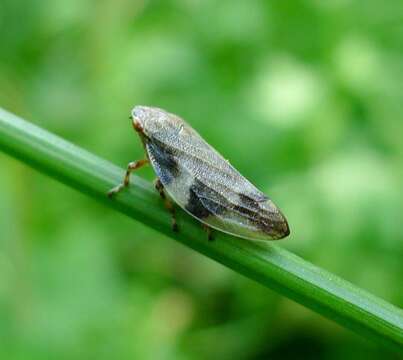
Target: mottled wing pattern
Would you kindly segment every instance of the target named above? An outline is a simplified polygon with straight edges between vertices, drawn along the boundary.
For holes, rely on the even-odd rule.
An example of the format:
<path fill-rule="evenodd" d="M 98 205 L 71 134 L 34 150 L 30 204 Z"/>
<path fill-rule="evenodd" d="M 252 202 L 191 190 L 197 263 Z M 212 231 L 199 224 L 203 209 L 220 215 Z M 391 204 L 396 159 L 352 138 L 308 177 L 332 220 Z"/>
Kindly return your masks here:
<path fill-rule="evenodd" d="M 184 123 L 177 133 L 163 131 L 152 135 L 146 142 L 146 149 L 151 162 L 157 174 L 168 193 L 181 207 L 201 221 L 219 230 L 238 236 L 254 239 L 272 239 L 281 238 L 288 234 L 288 227 L 282 215 L 272 202 L 237 171 L 222 156 L 203 140 L 197 132 Z"/>

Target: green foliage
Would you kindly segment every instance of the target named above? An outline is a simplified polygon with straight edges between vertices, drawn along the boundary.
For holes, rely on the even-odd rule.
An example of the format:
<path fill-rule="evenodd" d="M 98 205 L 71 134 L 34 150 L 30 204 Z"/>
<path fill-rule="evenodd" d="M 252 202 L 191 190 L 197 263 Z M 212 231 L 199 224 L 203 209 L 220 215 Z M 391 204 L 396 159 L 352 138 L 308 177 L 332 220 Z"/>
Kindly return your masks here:
<path fill-rule="evenodd" d="M 132 177 L 133 186 L 111 199 L 106 197 L 107 192 L 124 177 L 124 169 L 120 170 L 111 164 L 43 130 L 32 125 L 5 111 L 0 109 L 0 148 L 40 170 L 86 193 L 161 232 L 182 242 L 187 245 L 265 285 L 272 288 L 326 316 L 370 338 L 398 349 L 403 349 L 403 314 L 401 310 L 308 263 L 287 251 L 268 243 L 248 241 L 217 233 L 215 242 L 208 241 L 205 233 L 199 223 L 182 211 L 178 212 L 179 234 L 173 232 L 170 225 L 170 217 L 152 186 L 139 178 Z"/>
<path fill-rule="evenodd" d="M 401 18 L 403 5 L 398 1 L 389 2 L 332 0 L 326 1 L 199 1 L 187 0 L 153 1 L 25 1 L 3 0 L 0 4 L 0 105 L 122 166 L 142 156 L 142 149 L 126 118 L 134 104 L 156 105 L 182 115 L 255 184 L 274 198 L 290 220 L 292 236 L 279 245 L 401 307 L 403 303 L 402 280 L 402 211 L 403 153 L 401 107 L 403 76 Z M 303 308 L 178 245 L 146 227 L 122 217 L 0 154 L 0 356 L 10 358 L 112 358 L 230 358 L 289 357 L 378 359 L 386 354 Z M 139 175 L 152 180 L 152 170 L 145 170 Z M 30 155 L 33 165 L 45 159 Z M 167 219 L 162 211 L 153 218 Z"/>

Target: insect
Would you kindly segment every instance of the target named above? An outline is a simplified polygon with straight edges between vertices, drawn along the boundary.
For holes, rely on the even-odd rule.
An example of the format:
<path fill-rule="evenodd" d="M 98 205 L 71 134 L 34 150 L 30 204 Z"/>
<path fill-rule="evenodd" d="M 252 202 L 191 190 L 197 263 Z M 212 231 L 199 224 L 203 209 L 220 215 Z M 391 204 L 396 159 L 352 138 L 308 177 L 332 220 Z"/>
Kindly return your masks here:
<path fill-rule="evenodd" d="M 157 175 L 156 188 L 165 202 L 167 208 L 172 214 L 172 222 L 173 230 L 178 231 L 175 214 L 175 208 L 165 193 L 183 209 L 202 223 L 212 240 L 211 228 L 247 239 L 264 240 L 272 240 L 284 238 L 290 234 L 288 223 L 285 217 L 272 201 L 245 178 L 226 160 L 201 137 L 194 129 L 178 116 L 158 108 L 142 106 L 135 106 L 131 114 L 132 125 L 139 135 L 145 149 L 146 155 L 145 159 L 129 163 L 123 183 L 110 190 L 108 196 L 113 196 L 129 185 L 129 178 L 131 172 L 147 164 L 151 164 Z"/>

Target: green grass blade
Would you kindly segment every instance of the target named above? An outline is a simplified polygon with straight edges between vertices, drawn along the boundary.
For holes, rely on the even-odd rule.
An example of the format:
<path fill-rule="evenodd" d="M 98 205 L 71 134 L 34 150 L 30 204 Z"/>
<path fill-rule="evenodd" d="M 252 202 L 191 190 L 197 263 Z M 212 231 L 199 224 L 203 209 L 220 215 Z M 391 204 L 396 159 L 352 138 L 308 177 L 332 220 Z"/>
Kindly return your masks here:
<path fill-rule="evenodd" d="M 121 193 L 113 200 L 107 199 L 106 192 L 123 179 L 124 170 L 44 130 L 39 128 L 0 108 L 0 149 L 39 170 L 89 195 L 143 223 L 152 228 L 169 236 L 248 277 L 345 326 L 368 338 L 396 349 L 403 350 L 403 314 L 402 310 L 341 279 L 334 275 L 321 269 L 274 244 L 247 241 L 219 233 L 215 242 L 208 242 L 198 222 L 179 210 L 178 221 L 181 230 L 178 234 L 171 232 L 170 217 L 152 186 L 140 178 L 133 176 L 133 186 Z"/>

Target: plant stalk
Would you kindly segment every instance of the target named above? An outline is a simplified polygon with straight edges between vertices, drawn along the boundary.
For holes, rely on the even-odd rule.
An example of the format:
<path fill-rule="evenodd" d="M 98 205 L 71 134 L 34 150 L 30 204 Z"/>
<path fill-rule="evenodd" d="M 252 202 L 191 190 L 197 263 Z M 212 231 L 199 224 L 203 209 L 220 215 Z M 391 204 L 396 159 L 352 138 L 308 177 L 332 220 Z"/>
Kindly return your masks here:
<path fill-rule="evenodd" d="M 0 150 L 78 190 L 91 196 L 97 200 L 166 235 L 240 273 L 350 329 L 367 338 L 403 352 L 403 314 L 401 309 L 306 261 L 273 243 L 248 241 L 217 232 L 214 242 L 207 241 L 205 233 L 196 220 L 179 210 L 177 215 L 180 233 L 172 233 L 170 216 L 152 185 L 138 177 L 132 175 L 131 186 L 112 199 L 107 198 L 107 191 L 123 180 L 124 170 L 103 159 L 0 108 Z"/>

